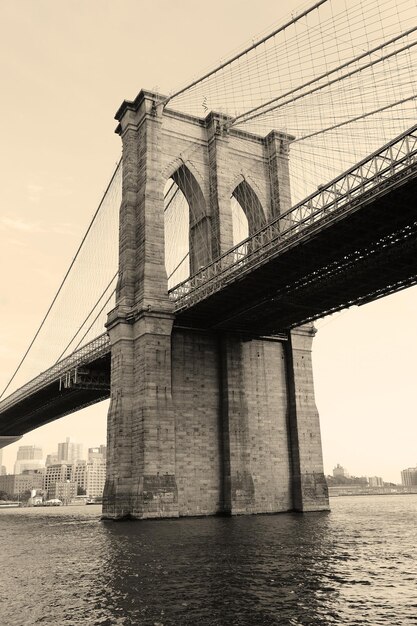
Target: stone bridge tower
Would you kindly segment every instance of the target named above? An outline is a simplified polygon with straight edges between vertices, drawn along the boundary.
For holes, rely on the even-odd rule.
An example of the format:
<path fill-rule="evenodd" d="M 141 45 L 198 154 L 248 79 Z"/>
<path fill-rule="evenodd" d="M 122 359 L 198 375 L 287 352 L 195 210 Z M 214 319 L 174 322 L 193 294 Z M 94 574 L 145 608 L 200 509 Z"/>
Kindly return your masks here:
<path fill-rule="evenodd" d="M 328 510 L 327 490 L 323 472 L 319 420 L 314 400 L 311 358 L 312 327 L 302 327 L 280 337 L 243 337 L 237 332 L 218 332 L 197 328 L 183 328 L 176 323 L 173 304 L 169 298 L 164 256 L 164 185 L 172 177 L 188 201 L 190 209 L 189 230 L 190 269 L 192 273 L 233 246 L 231 200 L 233 194 L 245 212 L 250 233 L 290 207 L 288 136 L 272 131 L 266 138 L 233 129 L 224 133 L 225 116 L 210 112 L 204 119 L 163 108 L 164 97 L 142 90 L 133 102 L 124 101 L 116 115 L 123 144 L 123 187 L 120 217 L 119 272 L 115 309 L 109 313 L 107 326 L 111 343 L 111 399 L 108 421 L 108 465 L 103 510 L 104 518 L 150 518 L 223 514 L 247 514 L 294 510 L 309 511 Z"/>

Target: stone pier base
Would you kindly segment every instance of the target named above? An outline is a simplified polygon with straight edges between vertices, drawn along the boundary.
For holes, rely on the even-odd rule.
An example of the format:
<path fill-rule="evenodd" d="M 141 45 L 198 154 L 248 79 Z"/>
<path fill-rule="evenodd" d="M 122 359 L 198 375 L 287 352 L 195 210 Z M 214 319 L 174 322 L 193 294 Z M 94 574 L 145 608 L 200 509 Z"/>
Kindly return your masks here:
<path fill-rule="evenodd" d="M 148 374 L 161 380 L 160 365 L 168 366 L 170 382 L 163 387 L 155 384 L 146 398 L 139 380 L 130 397 L 115 390 L 111 400 L 109 420 L 109 464 L 102 516 L 112 519 L 128 517 L 137 519 L 225 514 L 232 515 L 291 511 L 328 511 L 328 494 L 323 472 L 319 420 L 314 401 L 311 361 L 312 328 L 306 327 L 292 332 L 286 341 L 277 338 L 248 340 L 236 335 L 174 329 L 170 338 L 171 350 L 161 352 L 161 336 L 152 342 L 159 343 L 159 356 L 153 359 Z"/>

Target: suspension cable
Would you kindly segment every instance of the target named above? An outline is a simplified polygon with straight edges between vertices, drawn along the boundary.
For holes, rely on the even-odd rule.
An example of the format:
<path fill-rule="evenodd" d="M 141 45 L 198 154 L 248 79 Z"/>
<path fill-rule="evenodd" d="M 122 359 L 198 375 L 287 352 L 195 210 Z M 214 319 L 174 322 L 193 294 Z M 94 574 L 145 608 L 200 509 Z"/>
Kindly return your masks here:
<path fill-rule="evenodd" d="M 84 320 L 78 328 L 76 332 L 70 340 L 69 342 L 57 359 L 55 363 L 59 362 L 65 353 L 71 345 L 83 327 L 87 322 L 89 318 L 92 314 L 104 296 L 115 279 L 118 275 L 118 270 L 108 284 Z"/>
<path fill-rule="evenodd" d="M 162 101 L 163 108 L 167 105 L 169 101 L 195 86 L 221 70 L 232 63 L 253 50 L 266 41 L 283 31 L 303 18 L 329 0 L 321 0 L 313 5 L 278 28 L 269 34 L 237 54 L 233 57 L 194 81 L 173 94 Z"/>
<path fill-rule="evenodd" d="M 75 347 L 73 351 L 74 352 L 78 349 L 86 336 L 103 311 L 115 293 L 116 291 L 116 287 L 111 293 L 108 298 L 105 302 L 88 328 Z"/>
<path fill-rule="evenodd" d="M 299 142 L 324 133 L 341 127 L 349 124 L 384 111 L 391 108 L 395 107 L 417 98 L 417 94 L 409 97 L 387 105 L 383 107 L 374 110 L 336 124 L 307 135 L 295 139 L 291 143 Z"/>
<path fill-rule="evenodd" d="M 104 200 L 116 176 L 122 160 L 120 159 L 118 162 L 114 171 L 97 208 L 73 258 L 68 269 L 65 274 L 58 289 L 39 326 L 34 336 L 14 372 L 0 395 L 0 399 L 1 399 L 13 381 L 20 368 L 38 336 L 44 325 L 71 271 L 88 235 L 91 230 L 100 210 Z"/>
<path fill-rule="evenodd" d="M 241 124 L 264 115 L 272 111 L 282 107 L 330 86 L 335 83 L 339 82 L 375 65 L 401 53 L 417 45 L 417 41 L 414 41 L 392 52 L 378 58 L 360 67 L 334 79 L 307 91 L 294 97 L 290 98 L 267 109 L 256 112 L 252 114 L 252 110 L 238 117 Z M 298 88 L 286 94 L 278 97 L 268 103 L 276 102 L 281 99 L 294 92 L 300 90 Z M 228 123 L 227 127 L 236 122 L 237 118 Z M 258 106 L 254 111 L 260 108 Z M 245 117 L 242 121 L 241 117 Z"/>

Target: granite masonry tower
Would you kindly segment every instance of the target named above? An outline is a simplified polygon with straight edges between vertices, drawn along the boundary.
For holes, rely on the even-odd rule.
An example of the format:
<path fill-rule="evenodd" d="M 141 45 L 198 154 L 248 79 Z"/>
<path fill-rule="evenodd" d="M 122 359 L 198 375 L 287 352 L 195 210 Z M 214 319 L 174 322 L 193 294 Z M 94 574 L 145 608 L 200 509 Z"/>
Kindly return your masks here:
<path fill-rule="evenodd" d="M 290 207 L 288 156 L 289 137 L 273 130 L 266 138 L 233 128 L 224 132 L 225 117 L 214 112 L 201 119 L 163 107 L 164 97 L 142 90 L 133 102 L 125 101 L 116 114 L 123 146 L 123 184 L 120 217 L 119 274 L 115 308 L 109 313 L 107 325 L 111 343 L 111 399 L 108 421 L 108 466 L 103 508 L 104 518 L 151 518 L 227 514 L 271 513 L 290 510 L 311 511 L 328 510 L 327 489 L 323 473 L 319 420 L 314 400 L 311 355 L 313 328 L 307 325 L 277 337 L 242 336 L 239 332 L 182 326 L 177 321 L 169 298 L 164 256 L 164 185 L 172 177 L 188 201 L 190 209 L 189 232 L 190 268 L 191 274 L 233 246 L 230 196 L 234 195 L 246 214 L 250 233 Z"/>

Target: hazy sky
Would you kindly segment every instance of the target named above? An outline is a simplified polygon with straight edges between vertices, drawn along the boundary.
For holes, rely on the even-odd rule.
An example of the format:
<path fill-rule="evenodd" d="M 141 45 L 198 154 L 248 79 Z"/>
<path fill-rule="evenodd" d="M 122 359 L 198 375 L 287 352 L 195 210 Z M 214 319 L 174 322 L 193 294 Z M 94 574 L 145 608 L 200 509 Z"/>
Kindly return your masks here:
<path fill-rule="evenodd" d="M 142 87 L 167 93 L 256 35 L 279 22 L 301 3 L 288 0 L 283 9 L 276 0 L 239 1 L 235 0 L 212 0 L 206 3 L 187 0 L 145 2 L 137 0 L 0 0 L 1 133 L 0 292 L 0 386 L 3 387 L 27 346 L 55 292 L 94 211 L 122 150 L 119 137 L 114 134 L 114 114 L 123 99 L 133 99 Z M 328 473 L 339 462 L 356 475 L 377 475 L 399 482 L 401 469 L 417 464 L 417 431 L 414 353 L 417 349 L 417 291 L 412 289 L 374 303 L 319 321 L 314 350 L 316 398 L 321 417 L 325 469 Z M 29 433 L 20 443 L 42 445 L 45 455 L 56 450 L 58 442 L 70 436 L 89 447 L 105 442 L 107 401 Z M 3 461 L 12 472 L 18 444 L 4 448 Z"/>

